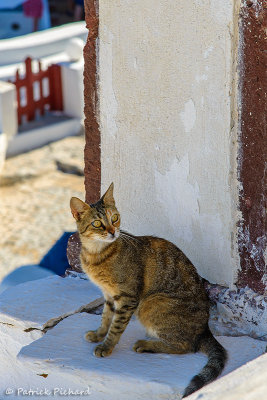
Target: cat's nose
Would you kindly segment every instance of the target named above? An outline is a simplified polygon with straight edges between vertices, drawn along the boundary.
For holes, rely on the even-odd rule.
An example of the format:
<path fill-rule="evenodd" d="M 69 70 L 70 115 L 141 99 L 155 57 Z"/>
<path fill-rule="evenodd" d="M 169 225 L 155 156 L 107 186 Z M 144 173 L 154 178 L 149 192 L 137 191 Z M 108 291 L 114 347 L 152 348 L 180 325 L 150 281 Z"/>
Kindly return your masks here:
<path fill-rule="evenodd" d="M 111 237 L 114 238 L 115 236 L 115 229 L 109 229 L 108 231 Z"/>

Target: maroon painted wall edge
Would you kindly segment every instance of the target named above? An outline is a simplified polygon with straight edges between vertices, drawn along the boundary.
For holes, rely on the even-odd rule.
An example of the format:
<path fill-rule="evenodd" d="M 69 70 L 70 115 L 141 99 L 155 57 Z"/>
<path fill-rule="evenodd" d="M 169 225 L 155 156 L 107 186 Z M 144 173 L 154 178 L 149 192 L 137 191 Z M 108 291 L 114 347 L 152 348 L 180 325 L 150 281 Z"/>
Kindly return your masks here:
<path fill-rule="evenodd" d="M 97 72 L 97 47 L 99 20 L 98 15 L 98 0 L 85 0 L 85 16 L 87 29 L 89 30 L 87 41 L 84 50 L 84 100 L 85 104 L 84 108 L 85 120 L 85 141 L 84 158 L 85 166 L 84 170 L 85 176 L 86 203 L 92 203 L 99 199 L 100 195 L 101 173 L 101 156 L 100 149 L 101 139 L 98 121 L 98 96 L 97 85 L 98 81 Z M 75 234 L 71 236 L 68 242 L 67 255 L 70 266 L 70 270 L 75 271 L 82 272 L 80 261 L 80 257 L 81 245 L 77 231 Z"/>
<path fill-rule="evenodd" d="M 101 175 L 101 152 L 100 145 L 101 139 L 98 118 L 98 91 L 97 87 L 98 83 L 97 66 L 97 58 L 98 60 L 97 47 L 99 22 L 98 7 L 98 0 L 85 0 L 85 10 L 86 26 L 89 31 L 88 35 L 87 42 L 84 48 L 84 59 L 85 63 L 84 70 L 84 97 L 85 105 L 84 109 L 85 117 L 85 135 L 86 143 L 84 153 L 85 167 L 84 171 L 85 175 L 86 202 L 92 203 L 99 199 L 100 195 Z"/>
<path fill-rule="evenodd" d="M 267 279 L 264 283 L 264 276 L 266 269 L 264 254 L 267 245 L 266 230 L 266 224 L 267 176 L 266 172 L 267 150 L 266 123 L 266 103 L 267 97 L 266 56 L 265 31 L 267 24 L 266 2 L 262 0 L 252 1 L 243 0 L 240 15 L 239 80 L 240 107 L 238 169 L 238 173 L 241 186 L 239 207 L 242 213 L 242 219 L 239 225 L 238 242 L 241 268 L 238 275 L 237 284 L 239 288 L 247 286 L 259 293 L 263 293 L 266 289 Z"/>

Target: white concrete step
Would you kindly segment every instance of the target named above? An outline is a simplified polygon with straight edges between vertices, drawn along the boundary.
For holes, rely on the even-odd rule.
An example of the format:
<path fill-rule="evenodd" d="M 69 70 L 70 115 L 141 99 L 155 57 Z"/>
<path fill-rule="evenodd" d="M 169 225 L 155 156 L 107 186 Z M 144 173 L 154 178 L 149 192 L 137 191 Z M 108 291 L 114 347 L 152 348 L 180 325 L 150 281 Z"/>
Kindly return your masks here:
<path fill-rule="evenodd" d="M 84 306 L 95 302 L 96 299 L 102 298 L 102 295 L 98 288 L 86 279 L 69 277 L 63 278 L 57 275 L 53 275 L 45 278 L 20 284 L 7 290 L 0 295 L 0 323 L 12 324 L 22 328 L 23 330 L 31 328 L 43 330 L 48 327 L 54 321 L 76 312 Z"/>
<path fill-rule="evenodd" d="M 59 140 L 65 137 L 70 136 L 79 135 L 82 130 L 82 121 L 78 118 L 73 118 L 64 116 L 66 117 L 58 117 L 58 121 L 55 119 L 53 123 L 43 124 L 38 126 L 38 123 L 28 123 L 27 126 L 31 124 L 34 126 L 27 131 L 25 130 L 15 135 L 11 140 L 8 145 L 6 156 L 9 157 L 14 156 L 21 153 L 26 152 L 45 145 L 51 142 Z"/>
<path fill-rule="evenodd" d="M 93 355 L 93 350 L 96 344 L 85 342 L 84 335 L 87 330 L 95 330 L 100 324 L 101 316 L 83 313 L 73 315 L 65 319 L 52 329 L 47 332 L 43 337 L 21 349 L 18 357 L 28 369 L 41 370 L 48 375 L 66 371 L 72 375 L 73 384 L 81 376 L 85 386 L 89 385 L 91 394 L 90 399 L 95 400 L 111 400 L 115 399 L 132 400 L 141 399 L 146 400 L 179 399 L 191 378 L 200 371 L 207 361 L 206 356 L 200 353 L 184 355 L 150 354 L 138 354 L 131 350 L 136 340 L 145 338 L 145 330 L 136 319 L 131 321 L 110 357 L 98 358 Z M 229 353 L 229 360 L 223 374 L 224 375 L 239 367 L 248 361 L 262 354 L 266 344 L 247 337 L 234 338 L 230 337 L 218 337 L 219 341 L 225 346 Z"/>
<path fill-rule="evenodd" d="M 18 397 L 18 388 L 50 391 L 54 398 L 53 390 L 57 388 L 75 391 L 89 390 L 91 400 L 141 400 L 179 399 L 191 378 L 200 371 L 206 362 L 206 356 L 200 353 L 184 355 L 152 354 L 137 354 L 132 349 L 135 341 L 145 337 L 145 330 L 136 319 L 131 320 L 119 343 L 115 348 L 111 356 L 104 358 L 96 358 L 93 354 L 94 345 L 85 341 L 84 335 L 87 330 L 95 329 L 100 325 L 101 316 L 82 312 L 83 304 L 93 303 L 101 295 L 100 291 L 81 275 L 75 277 L 61 278 L 56 276 L 22 284 L 8 290 L 0 295 L 0 335 L 3 339 L 0 349 L 0 371 L 1 375 L 0 392 L 4 393 L 8 386 L 13 392 L 8 398 L 12 400 Z M 217 339 L 225 346 L 229 354 L 229 359 L 222 375 L 228 375 L 224 379 L 231 375 L 227 374 L 264 353 L 267 343 L 247 337 L 225 337 L 221 336 Z M 212 385 L 219 385 L 219 380 L 201 390 L 205 393 L 212 393 Z M 41 396 L 37 394 L 30 397 L 37 399 Z M 206 397 L 212 400 L 219 397 Z M 46 333 L 39 330 L 45 328 Z M 193 399 L 199 398 L 197 393 Z M 55 326 L 52 321 L 58 322 Z M 233 389 L 234 384 L 230 381 Z"/>

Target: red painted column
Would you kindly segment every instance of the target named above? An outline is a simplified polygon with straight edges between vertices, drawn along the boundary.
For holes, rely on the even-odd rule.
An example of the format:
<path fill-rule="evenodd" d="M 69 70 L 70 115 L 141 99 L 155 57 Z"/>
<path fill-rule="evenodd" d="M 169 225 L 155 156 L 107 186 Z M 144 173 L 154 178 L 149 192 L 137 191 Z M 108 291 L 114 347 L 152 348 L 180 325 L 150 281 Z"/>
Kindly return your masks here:
<path fill-rule="evenodd" d="M 241 268 L 238 275 L 238 288 L 247 286 L 260 294 L 267 290 L 266 265 L 264 254 L 267 244 L 267 143 L 266 126 L 267 104 L 267 80 L 266 76 L 267 58 L 265 36 L 265 31 L 267 24 L 267 5 L 266 0 L 242 0 L 242 4 L 240 16 L 240 45 L 239 54 L 240 58 L 239 65 L 240 121 L 238 167 L 239 179 L 241 184 L 240 199 L 240 209 L 242 213 L 242 219 L 240 223 L 238 240 Z"/>
<path fill-rule="evenodd" d="M 85 166 L 85 180 L 86 200 L 88 203 L 92 203 L 99 199 L 100 195 L 101 174 L 100 131 L 98 121 L 98 80 L 97 61 L 98 59 L 97 48 L 99 20 L 98 13 L 98 0 L 85 0 L 85 11 L 86 25 L 89 31 L 87 42 L 84 49 L 84 59 L 85 63 L 84 70 L 84 93 L 85 109 L 85 136 L 86 142 L 84 154 Z"/>
<path fill-rule="evenodd" d="M 101 156 L 100 149 L 101 139 L 98 121 L 98 80 L 97 61 L 98 59 L 97 48 L 99 20 L 98 15 L 98 0 L 84 0 L 86 25 L 89 31 L 87 41 L 84 50 L 84 101 L 85 105 L 84 109 L 85 117 L 85 141 L 84 158 L 85 166 L 84 170 L 85 176 L 85 181 L 86 203 L 92 203 L 98 200 L 100 196 L 101 174 Z M 68 259 L 71 266 L 71 270 L 77 271 L 81 271 L 80 261 L 79 258 L 81 246 L 77 232 L 69 238 L 67 253 Z"/>

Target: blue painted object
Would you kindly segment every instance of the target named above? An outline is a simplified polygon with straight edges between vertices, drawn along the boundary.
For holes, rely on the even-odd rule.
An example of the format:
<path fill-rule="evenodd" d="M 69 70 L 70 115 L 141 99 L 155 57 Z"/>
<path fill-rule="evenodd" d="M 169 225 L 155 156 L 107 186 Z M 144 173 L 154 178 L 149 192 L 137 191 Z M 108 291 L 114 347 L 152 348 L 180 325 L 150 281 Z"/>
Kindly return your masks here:
<path fill-rule="evenodd" d="M 0 285 L 0 293 L 1 293 L 10 287 L 29 281 L 33 281 L 39 279 L 45 278 L 52 275 L 64 275 L 67 268 L 70 267 L 67 257 L 67 246 L 69 237 L 75 232 L 64 232 L 60 238 L 42 259 L 38 265 L 28 265 L 22 266 L 16 269 L 7 275 L 2 281 Z"/>
<path fill-rule="evenodd" d="M 67 255 L 66 250 L 67 252 L 67 246 L 69 238 L 74 232 L 64 232 L 63 234 L 55 244 L 42 259 L 39 264 L 40 266 L 48 269 L 59 275 L 64 275 L 67 268 L 71 267 L 68 262 Z"/>

